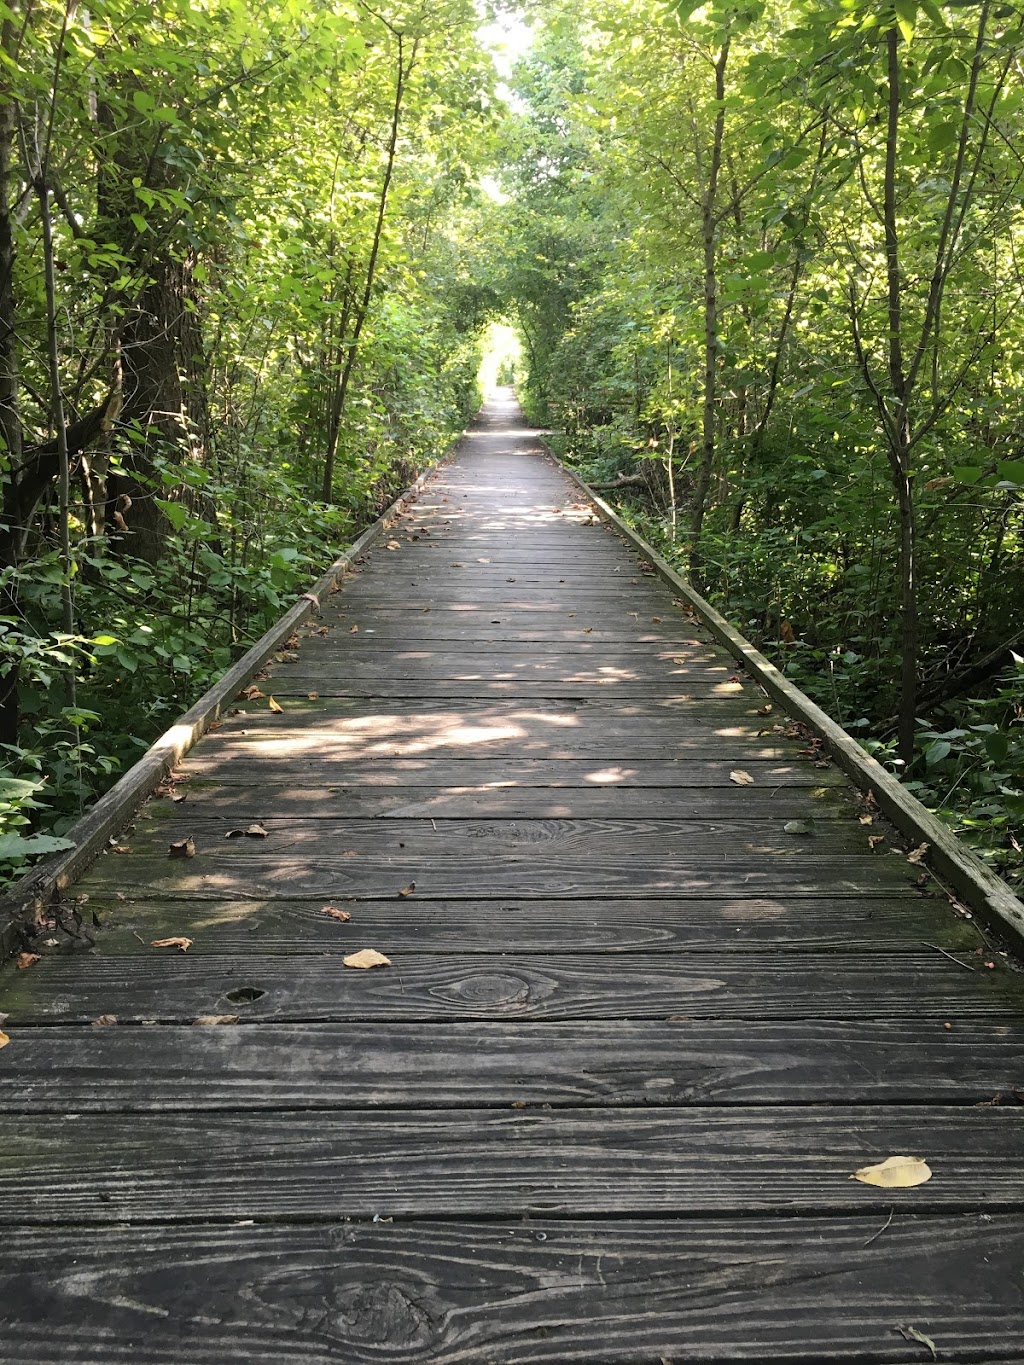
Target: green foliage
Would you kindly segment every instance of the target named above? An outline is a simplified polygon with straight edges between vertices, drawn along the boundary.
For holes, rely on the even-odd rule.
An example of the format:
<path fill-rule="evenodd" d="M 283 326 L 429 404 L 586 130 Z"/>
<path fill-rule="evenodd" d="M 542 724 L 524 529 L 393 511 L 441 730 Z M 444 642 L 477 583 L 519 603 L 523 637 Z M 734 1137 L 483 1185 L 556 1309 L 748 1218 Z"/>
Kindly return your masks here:
<path fill-rule="evenodd" d="M 557 428 L 556 446 L 594 480 L 630 479 L 619 506 L 680 569 L 699 568 L 701 585 L 803 688 L 899 770 L 1009 876 L 1020 862 L 1019 679 L 964 701 L 957 679 L 975 662 L 1020 639 L 1019 601 L 1024 600 L 1024 478 L 1020 394 L 1024 378 L 1024 299 L 1015 267 L 1024 241 L 1019 63 L 1024 47 L 1022 16 L 1015 7 L 853 4 L 702 6 L 600 0 L 585 16 L 554 3 L 516 87 L 522 104 L 505 151 L 510 202 L 497 212 L 505 249 L 501 286 L 518 311 L 530 373 L 524 385 L 530 415 Z M 917 741 L 908 762 L 895 763 L 892 738 L 908 704 L 902 664 L 908 657 L 919 682 Z M 712 449 L 706 480 L 701 476 L 710 418 Z M 717 129 L 722 134 L 716 183 L 712 183 Z"/>
<path fill-rule="evenodd" d="M 474 37 L 478 14 L 469 0 L 381 5 L 275 0 L 254 10 L 233 0 L 141 6 L 131 0 L 97 0 L 85 10 L 50 0 L 0 10 L 0 253 L 0 389 L 0 736 L 7 796 L 0 798 L 0 881 L 49 850 L 87 804 L 240 655 L 423 466 L 442 452 L 478 404 L 479 339 L 494 302 L 467 266 L 461 238 L 494 121 L 489 95 L 493 74 Z M 61 512 L 47 326 L 56 321 L 60 391 L 70 426 L 70 512 Z M 53 223 L 54 317 L 42 286 L 46 252 L 40 181 Z M 321 500 L 327 451 L 338 453 L 329 499 Z M 59 550 L 65 538 L 72 548 L 69 571 Z"/>

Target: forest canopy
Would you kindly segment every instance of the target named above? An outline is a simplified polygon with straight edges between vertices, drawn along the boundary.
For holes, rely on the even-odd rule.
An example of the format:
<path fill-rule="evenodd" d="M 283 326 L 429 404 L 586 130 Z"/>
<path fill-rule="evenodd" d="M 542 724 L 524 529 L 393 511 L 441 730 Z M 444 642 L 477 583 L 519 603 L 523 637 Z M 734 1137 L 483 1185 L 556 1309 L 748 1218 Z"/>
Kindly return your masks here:
<path fill-rule="evenodd" d="M 1022 70 L 1024 14 L 1018 5 L 838 2 L 696 5 L 648 0 L 524 4 L 533 41 L 502 85 L 471 0 L 401 3 L 17 0 L 0 6 L 0 584 L 0 857 L 8 874 L 57 846 L 85 802 L 100 792 L 462 428 L 478 404 L 481 349 L 489 324 L 503 318 L 521 338 L 516 388 L 531 420 L 782 667 L 1019 885 L 1024 804 L 1024 560 L 1022 550 L 1024 343 Z"/>

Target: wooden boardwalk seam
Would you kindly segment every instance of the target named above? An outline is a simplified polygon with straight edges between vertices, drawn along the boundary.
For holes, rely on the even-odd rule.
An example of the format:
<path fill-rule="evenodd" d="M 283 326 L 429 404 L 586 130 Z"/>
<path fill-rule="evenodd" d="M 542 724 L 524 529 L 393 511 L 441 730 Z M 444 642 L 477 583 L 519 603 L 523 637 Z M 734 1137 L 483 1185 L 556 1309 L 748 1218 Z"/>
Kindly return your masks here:
<path fill-rule="evenodd" d="M 385 1362 L 920 1361 L 931 1357 L 911 1326 L 948 1362 L 1024 1361 L 1024 1002 L 1017 974 L 900 852 L 905 845 L 649 572 L 547 456 L 508 398 L 493 401 L 458 449 L 347 581 L 194 751 L 55 916 L 39 963 L 0 972 L 0 1209 L 0 1360 L 5 1365 L 199 1365 Z M 879 1190 L 849 1178 L 857 1168 L 903 1153 L 926 1158 L 934 1177 L 914 1190 Z M 388 955 L 391 966 L 355 971 L 342 958 L 367 947 Z M 190 938 L 188 952 L 152 943 Z M 168 856 L 190 838 L 195 857 Z"/>

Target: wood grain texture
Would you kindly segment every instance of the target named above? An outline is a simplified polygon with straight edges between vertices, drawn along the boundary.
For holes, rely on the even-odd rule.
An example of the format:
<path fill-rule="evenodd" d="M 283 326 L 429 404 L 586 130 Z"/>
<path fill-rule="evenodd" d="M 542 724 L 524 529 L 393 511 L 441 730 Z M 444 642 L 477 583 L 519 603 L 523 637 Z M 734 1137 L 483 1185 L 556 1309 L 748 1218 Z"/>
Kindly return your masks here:
<path fill-rule="evenodd" d="M 388 954 L 389 943 L 353 934 L 339 940 L 336 952 L 305 956 L 201 955 L 163 948 L 135 958 L 92 956 L 87 972 L 76 957 L 48 956 L 10 983 L 4 997 L 9 1023 L 82 1022 L 110 1013 L 125 1022 L 190 1022 L 197 1016 L 239 1012 L 252 1020 L 309 1021 L 419 1021 L 619 1019 L 748 1019 L 1009 1020 L 1022 1008 L 1020 980 L 1003 973 L 969 973 L 935 952 L 904 953 L 882 962 L 873 955 L 751 952 L 743 961 L 731 954 L 664 955 L 651 962 L 639 953 L 596 958 L 586 954 L 460 954 L 394 953 L 392 967 L 363 972 L 343 967 L 342 956 L 367 947 Z M 238 992 L 260 994 L 251 1004 L 237 999 Z M 184 909 L 179 933 L 192 929 Z"/>
<path fill-rule="evenodd" d="M 0 1118 L 0 1197 L 24 1225 L 235 1220 L 254 1218 L 424 1217 L 454 1215 L 469 1217 L 785 1213 L 1024 1211 L 1024 1151 L 1021 1114 L 1011 1109 L 858 1107 L 823 1111 L 747 1106 L 741 1111 L 725 1108 L 653 1109 L 365 1110 L 338 1115 L 300 1111 L 135 1115 L 128 1125 L 118 1115 L 66 1115 L 58 1126 L 46 1117 Z M 852 1172 L 892 1153 L 925 1154 L 936 1175 L 927 1185 L 907 1190 L 878 1189 L 851 1179 Z"/>
<path fill-rule="evenodd" d="M 1024 1083 L 1024 1023 L 959 1022 L 950 1032 L 941 1021 L 905 1020 L 898 1028 L 869 1021 L 761 1021 L 755 1031 L 746 1023 L 699 1020 L 672 1023 L 615 1021 L 562 1024 L 283 1024 L 134 1027 L 11 1027 L 13 1040 L 0 1071 L 0 1112 L 27 1113 L 309 1109 L 324 1110 L 378 1107 L 588 1106 L 775 1105 L 819 1105 L 824 1094 L 846 1104 L 977 1105 L 1011 1093 Z"/>
<path fill-rule="evenodd" d="M 750 948 L 772 946 L 795 953 L 808 950 L 871 953 L 920 952 L 925 939 L 953 952 L 969 952 L 984 944 L 974 927 L 949 915 L 945 902 L 915 897 L 840 900 L 749 896 L 726 900 L 523 900 L 504 896 L 493 900 L 435 901 L 416 895 L 404 899 L 344 901 L 352 920 L 344 926 L 322 913 L 323 904 L 315 899 L 214 901 L 188 912 L 193 954 L 302 954 L 338 950 L 356 936 L 387 942 L 390 951 L 441 951 L 465 953 L 636 952 L 647 954 L 705 951 L 746 953 Z M 184 908 L 176 900 L 128 900 L 103 889 L 91 891 L 87 906 L 101 921 L 100 945 L 103 953 L 130 956 L 149 955 L 151 939 L 171 936 L 180 929 Z"/>
<path fill-rule="evenodd" d="M 889 1365 L 928 1358 L 894 1329 L 907 1322 L 933 1337 L 946 1361 L 1013 1362 L 1022 1360 L 1020 1266 L 1024 1254 L 1024 1233 L 1015 1215 L 925 1217 L 900 1211 L 884 1235 L 866 1246 L 886 1216 L 767 1219 L 442 1222 L 300 1226 L 29 1230 L 5 1236 L 5 1266 L 0 1271 L 5 1365 L 183 1365 L 380 1365 L 381 1361 L 457 1365 L 584 1362 L 840 1360 Z"/>
<path fill-rule="evenodd" d="M 634 787 L 624 803 L 620 785 L 597 782 L 590 786 L 570 785 L 568 778 L 549 786 L 455 783 L 447 785 L 405 784 L 397 773 L 390 788 L 382 782 L 310 787 L 303 784 L 271 783 L 255 789 L 243 784 L 196 782 L 175 788 L 175 796 L 184 800 L 155 799 L 137 818 L 136 828 L 186 821 L 193 812 L 200 818 L 218 817 L 231 825 L 254 822 L 271 812 L 279 820 L 331 821 L 369 818 L 455 820 L 487 818 L 609 820 L 621 815 L 626 805 L 631 819 L 726 820 L 749 816 L 759 822 L 856 820 L 858 809 L 847 792 L 833 785 L 811 788 L 782 783 L 765 789 L 741 788 L 730 782 L 724 786 Z M 382 776 L 376 764 L 370 776 Z"/>
<path fill-rule="evenodd" d="M 168 842 L 192 836 L 197 847 L 197 858 L 218 862 L 225 859 L 256 864 L 313 854 L 323 863 L 334 858 L 380 860 L 423 858 L 425 864 L 443 857 L 520 857 L 527 853 L 567 862 L 605 857 L 626 863 L 636 861 L 653 868 L 691 859 L 700 850 L 706 860 L 742 860 L 751 855 L 812 860 L 850 855 L 868 856 L 869 862 L 884 861 L 885 854 L 868 855 L 866 834 L 852 821 L 821 821 L 793 833 L 775 818 L 757 818 L 755 811 L 717 820 L 620 819 L 464 819 L 439 827 L 428 818 L 393 815 L 389 820 L 323 817 L 311 823 L 302 817 L 278 816 L 267 803 L 259 822 L 267 837 L 245 837 L 230 817 L 205 813 L 198 801 L 188 811 L 172 808 L 167 820 L 138 820 L 130 843 L 138 855 L 167 855 Z"/>
<path fill-rule="evenodd" d="M 702 855 L 664 857 L 655 864 L 623 852 L 594 864 L 582 856 L 562 859 L 532 847 L 498 857 L 485 851 L 424 857 L 399 849 L 370 858 L 328 855 L 315 846 L 303 856 L 288 856 L 288 850 L 251 856 L 209 856 L 203 848 L 189 861 L 157 855 L 104 856 L 80 885 L 87 895 L 99 886 L 131 896 L 142 892 L 183 901 L 234 898 L 352 897 L 394 900 L 405 886 L 415 882 L 418 894 L 432 899 L 478 899 L 482 895 L 539 898 L 629 897 L 641 894 L 653 898 L 774 896 L 783 886 L 790 897 L 913 895 L 917 871 L 899 858 L 875 854 L 811 857 L 798 851 L 774 853 L 768 849 L 736 856 L 713 847 Z"/>
<path fill-rule="evenodd" d="M 728 759 L 684 758 L 669 759 L 647 758 L 605 761 L 582 758 L 569 760 L 450 758 L 371 758 L 336 764 L 338 775 L 329 786 L 305 783 L 301 788 L 316 803 L 322 791 L 342 784 L 362 790 L 374 788 L 485 788 L 495 791 L 509 787 L 574 788 L 607 792 L 626 789 L 630 794 L 615 812 L 632 811 L 633 791 L 644 788 L 681 788 L 692 794 L 707 790 L 744 791 L 753 799 L 791 788 L 839 787 L 850 792 L 845 778 L 831 767 L 820 768 L 790 753 L 782 759 L 744 758 L 744 769 L 753 777 L 754 788 L 738 789 L 730 775 L 736 765 Z M 210 782 L 209 774 L 215 769 L 217 785 L 256 787 L 245 756 L 233 753 L 231 765 L 219 758 L 207 759 L 204 746 L 190 754 L 179 770 L 184 779 L 196 779 L 178 792 L 198 789 Z M 279 790 L 293 781 L 279 769 L 266 765 L 258 786 Z M 305 765 L 314 762 L 307 752 L 298 760 Z"/>

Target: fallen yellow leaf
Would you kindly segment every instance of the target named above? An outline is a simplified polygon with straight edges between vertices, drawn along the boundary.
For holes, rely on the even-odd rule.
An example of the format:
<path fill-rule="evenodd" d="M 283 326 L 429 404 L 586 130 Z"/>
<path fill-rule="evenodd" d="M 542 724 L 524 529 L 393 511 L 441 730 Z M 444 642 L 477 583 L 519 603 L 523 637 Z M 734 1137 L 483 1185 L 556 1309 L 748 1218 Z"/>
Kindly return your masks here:
<path fill-rule="evenodd" d="M 730 772 L 730 780 L 734 783 L 741 786 L 754 785 L 754 780 L 752 776 L 744 770 L 734 770 Z"/>
<path fill-rule="evenodd" d="M 859 1169 L 850 1177 L 866 1184 L 885 1189 L 914 1187 L 931 1180 L 933 1172 L 922 1158 L 904 1155 L 889 1156 L 882 1162 Z"/>
<path fill-rule="evenodd" d="M 416 883 L 413 881 L 403 888 L 399 890 L 399 896 L 403 897 L 407 897 L 413 894 L 416 888 Z"/>
<path fill-rule="evenodd" d="M 270 696 L 268 700 L 268 704 L 269 710 L 273 713 L 282 713 L 283 709 L 276 701 L 274 697 Z"/>
<path fill-rule="evenodd" d="M 167 947 L 173 947 L 179 949 L 182 953 L 187 952 L 195 940 L 185 937 L 171 937 L 152 941 L 151 946 L 160 948 Z"/>
<path fill-rule="evenodd" d="M 16 964 L 19 969 L 24 970 L 30 968 L 42 959 L 39 954 L 28 952 L 20 952 L 16 958 Z"/>
<path fill-rule="evenodd" d="M 390 959 L 373 949 L 365 949 L 342 958 L 344 965 L 351 968 L 367 969 L 392 965 Z"/>
<path fill-rule="evenodd" d="M 240 1015 L 204 1015 L 196 1018 L 192 1021 L 193 1025 L 206 1026 L 229 1025 L 238 1024 L 240 1021 Z"/>
<path fill-rule="evenodd" d="M 8 1035 L 2 1031 L 0 1031 L 0 1048 L 7 1046 L 11 1041 Z"/>
<path fill-rule="evenodd" d="M 929 843 L 922 843 L 906 855 L 907 862 L 914 865 L 920 864 L 928 852 L 929 848 Z"/>

